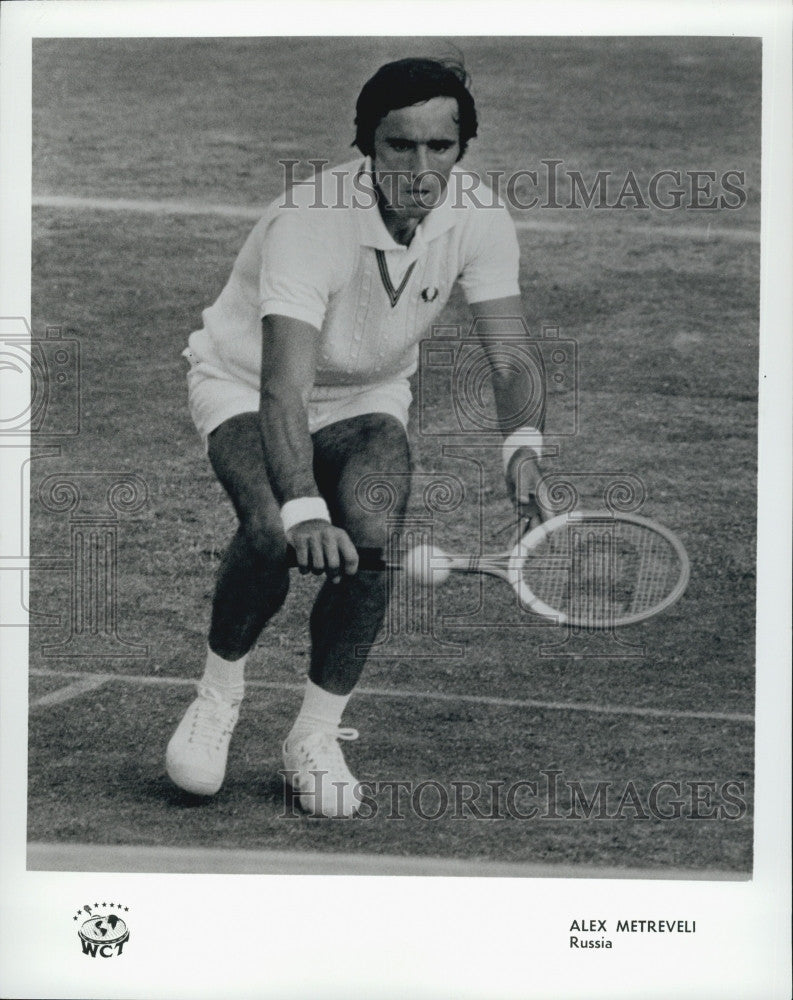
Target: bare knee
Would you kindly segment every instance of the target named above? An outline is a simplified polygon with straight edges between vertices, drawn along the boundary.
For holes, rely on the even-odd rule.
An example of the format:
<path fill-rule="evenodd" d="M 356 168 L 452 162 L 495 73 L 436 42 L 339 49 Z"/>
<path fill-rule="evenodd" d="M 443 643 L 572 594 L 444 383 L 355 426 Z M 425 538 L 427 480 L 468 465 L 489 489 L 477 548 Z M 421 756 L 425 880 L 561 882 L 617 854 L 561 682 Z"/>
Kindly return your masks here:
<path fill-rule="evenodd" d="M 389 528 L 404 517 L 410 494 L 410 452 L 404 429 L 395 418 L 384 414 L 370 414 L 360 419 L 360 424 L 350 421 L 357 434 L 347 443 L 347 453 L 343 471 L 335 490 L 335 506 L 342 525 L 358 547 L 382 548 L 387 544 Z"/>
<path fill-rule="evenodd" d="M 370 504 L 360 496 L 345 497 L 342 502 L 342 514 L 343 526 L 356 546 L 360 548 L 385 548 L 388 541 L 388 534 L 403 518 L 407 507 L 409 492 L 409 483 L 406 476 L 403 482 L 389 481 L 389 477 L 382 476 L 382 489 L 369 490 L 371 496 L 376 496 L 380 499 L 376 505 L 383 509 L 372 510 Z M 377 477 L 373 477 L 370 482 L 374 483 Z"/>
<path fill-rule="evenodd" d="M 241 522 L 242 529 L 249 551 L 256 559 L 271 565 L 286 564 L 287 541 L 280 521 L 267 512 L 255 511 L 246 515 Z"/>
<path fill-rule="evenodd" d="M 250 555 L 269 564 L 285 563 L 287 546 L 279 514 L 279 509 L 268 483 L 267 471 L 262 449 L 257 414 L 244 412 L 222 423 L 209 437 L 209 458 L 218 479 L 225 489 L 234 506 L 242 530 L 243 540 Z"/>

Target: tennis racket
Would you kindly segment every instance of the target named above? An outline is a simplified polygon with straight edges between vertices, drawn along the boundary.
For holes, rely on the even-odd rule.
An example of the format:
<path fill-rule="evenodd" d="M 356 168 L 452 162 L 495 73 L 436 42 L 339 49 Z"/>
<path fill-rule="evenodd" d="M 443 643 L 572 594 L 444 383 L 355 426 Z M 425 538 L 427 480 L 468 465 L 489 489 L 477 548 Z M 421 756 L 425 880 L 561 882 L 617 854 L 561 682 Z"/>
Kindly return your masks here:
<path fill-rule="evenodd" d="M 436 570 L 439 581 L 452 572 L 489 574 L 503 579 L 513 587 L 523 608 L 553 622 L 591 629 L 606 629 L 633 624 L 657 615 L 675 603 L 683 595 L 689 580 L 690 564 L 682 543 L 667 527 L 637 515 L 606 512 L 577 511 L 560 514 L 526 533 L 511 550 L 491 555 L 454 556 L 434 547 L 425 549 L 422 557 L 429 561 L 420 575 L 427 582 Z M 411 571 L 411 563 L 386 563 L 380 550 L 360 549 L 360 569 Z"/>
<path fill-rule="evenodd" d="M 690 574 L 690 565 L 684 546 L 669 528 L 637 515 L 587 511 L 575 511 L 556 516 L 526 533 L 509 553 L 469 558 L 465 567 L 455 558 L 447 568 L 473 572 L 484 572 L 504 578 L 512 586 L 524 608 L 557 623 L 592 629 L 606 629 L 632 624 L 655 616 L 674 604 L 686 590 Z"/>

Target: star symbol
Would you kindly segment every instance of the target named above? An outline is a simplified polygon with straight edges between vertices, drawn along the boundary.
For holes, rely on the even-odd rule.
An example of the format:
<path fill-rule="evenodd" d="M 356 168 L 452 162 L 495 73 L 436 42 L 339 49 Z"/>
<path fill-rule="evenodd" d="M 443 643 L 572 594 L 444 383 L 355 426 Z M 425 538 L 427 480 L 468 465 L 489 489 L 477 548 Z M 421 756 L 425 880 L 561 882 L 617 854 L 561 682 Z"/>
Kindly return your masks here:
<path fill-rule="evenodd" d="M 102 905 L 102 907 L 106 907 L 107 904 L 104 902 L 100 905 Z"/>
<path fill-rule="evenodd" d="M 78 918 L 78 916 L 74 916 L 73 920 L 74 919 L 75 922 Z"/>
<path fill-rule="evenodd" d="M 95 908 L 99 906 L 99 904 L 95 902 L 93 905 L 94 905 L 94 909 Z"/>
<path fill-rule="evenodd" d="M 129 909 L 130 908 L 125 906 L 124 909 L 125 912 L 128 912 Z"/>

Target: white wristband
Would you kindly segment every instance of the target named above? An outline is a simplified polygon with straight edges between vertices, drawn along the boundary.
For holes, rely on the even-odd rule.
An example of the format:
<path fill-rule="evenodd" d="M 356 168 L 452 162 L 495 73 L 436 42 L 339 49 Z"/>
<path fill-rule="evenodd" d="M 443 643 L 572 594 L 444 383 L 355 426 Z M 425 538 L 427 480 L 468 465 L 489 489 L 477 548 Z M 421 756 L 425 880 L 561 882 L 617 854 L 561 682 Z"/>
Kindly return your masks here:
<path fill-rule="evenodd" d="M 522 448 L 527 447 L 534 451 L 539 459 L 543 443 L 543 437 L 541 432 L 533 427 L 527 426 L 513 431 L 504 441 L 502 447 L 502 454 L 505 474 L 507 473 L 510 462 L 515 453 Z"/>
<path fill-rule="evenodd" d="M 323 520 L 331 523 L 331 518 L 326 503 L 322 497 L 307 496 L 294 499 L 286 502 L 280 510 L 283 527 L 285 532 L 289 531 L 296 524 L 309 520 Z"/>

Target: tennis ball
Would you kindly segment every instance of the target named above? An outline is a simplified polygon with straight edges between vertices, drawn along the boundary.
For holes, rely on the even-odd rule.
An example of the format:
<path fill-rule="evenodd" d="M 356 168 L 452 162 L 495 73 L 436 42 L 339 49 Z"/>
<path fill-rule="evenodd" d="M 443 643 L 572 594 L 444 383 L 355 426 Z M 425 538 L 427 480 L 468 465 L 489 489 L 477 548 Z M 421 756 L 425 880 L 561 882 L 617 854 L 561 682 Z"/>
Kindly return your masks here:
<path fill-rule="evenodd" d="M 437 546 L 432 546 L 422 543 L 409 550 L 404 561 L 405 570 L 410 577 L 424 587 L 441 584 L 447 580 L 451 572 L 449 568 L 443 565 L 443 561 L 448 559 L 446 553 Z"/>

